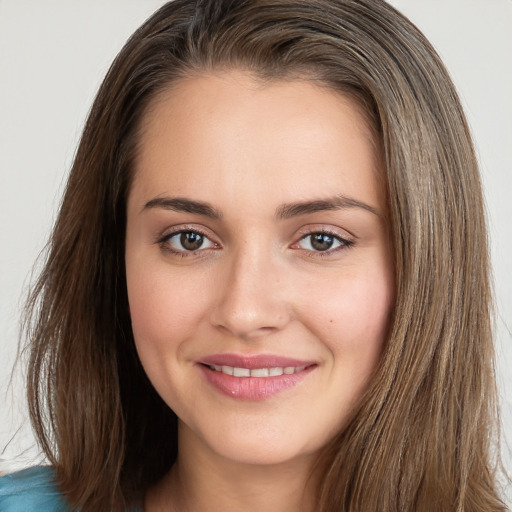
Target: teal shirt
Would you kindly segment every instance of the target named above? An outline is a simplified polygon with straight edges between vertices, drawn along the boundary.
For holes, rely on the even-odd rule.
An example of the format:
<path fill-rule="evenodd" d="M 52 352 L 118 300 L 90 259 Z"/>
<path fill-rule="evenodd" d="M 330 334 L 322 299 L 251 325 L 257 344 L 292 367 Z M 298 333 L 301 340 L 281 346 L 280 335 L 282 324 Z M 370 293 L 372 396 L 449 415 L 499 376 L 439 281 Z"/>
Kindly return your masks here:
<path fill-rule="evenodd" d="M 40 466 L 34 467 L 0 477 L 0 512 L 71 512 L 71 509 L 59 491 L 55 483 L 53 470 L 49 467 Z M 136 509 L 131 509 L 132 512 L 141 512 Z"/>
<path fill-rule="evenodd" d="M 70 512 L 71 510 L 58 490 L 54 480 L 54 475 L 53 470 L 49 467 L 34 467 L 10 474 L 0 478 L 0 511 L 5 512 Z"/>

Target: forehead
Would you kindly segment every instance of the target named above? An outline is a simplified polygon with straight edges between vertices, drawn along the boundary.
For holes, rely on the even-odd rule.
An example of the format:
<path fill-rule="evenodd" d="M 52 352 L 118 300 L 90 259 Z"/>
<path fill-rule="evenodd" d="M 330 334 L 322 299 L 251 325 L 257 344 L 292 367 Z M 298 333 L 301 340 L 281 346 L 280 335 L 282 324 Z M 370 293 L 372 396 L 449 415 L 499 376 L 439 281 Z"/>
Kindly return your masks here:
<path fill-rule="evenodd" d="M 153 100 L 146 112 L 141 126 L 138 155 L 135 164 L 133 192 L 144 196 L 193 194 L 198 199 L 210 199 L 213 192 L 219 197 L 233 197 L 250 187 L 256 196 L 274 197 L 279 202 L 307 199 L 309 194 L 321 197 L 341 193 L 358 196 L 377 207 L 384 205 L 383 188 L 378 177 L 381 173 L 374 133 L 357 102 L 330 88 L 308 80 L 296 80 L 264 82 L 247 73 L 231 71 L 181 79 Z"/>

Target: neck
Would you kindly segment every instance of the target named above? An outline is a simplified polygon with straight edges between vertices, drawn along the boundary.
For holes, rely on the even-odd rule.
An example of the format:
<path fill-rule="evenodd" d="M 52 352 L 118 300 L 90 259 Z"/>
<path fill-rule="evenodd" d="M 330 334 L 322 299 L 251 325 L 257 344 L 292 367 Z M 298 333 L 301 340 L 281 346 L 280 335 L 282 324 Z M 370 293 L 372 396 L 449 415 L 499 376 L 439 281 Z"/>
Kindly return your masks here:
<path fill-rule="evenodd" d="M 179 456 L 171 471 L 148 493 L 145 506 L 146 512 L 238 512 L 242 510 L 249 512 L 313 512 L 315 508 L 315 500 L 316 478 L 310 478 L 314 462 L 313 457 L 302 456 L 293 460 L 271 465 L 242 463 L 226 459 L 219 455 L 210 451 L 204 444 L 200 444 L 186 435 L 180 435 Z M 184 434 L 181 428 L 180 434 Z"/>

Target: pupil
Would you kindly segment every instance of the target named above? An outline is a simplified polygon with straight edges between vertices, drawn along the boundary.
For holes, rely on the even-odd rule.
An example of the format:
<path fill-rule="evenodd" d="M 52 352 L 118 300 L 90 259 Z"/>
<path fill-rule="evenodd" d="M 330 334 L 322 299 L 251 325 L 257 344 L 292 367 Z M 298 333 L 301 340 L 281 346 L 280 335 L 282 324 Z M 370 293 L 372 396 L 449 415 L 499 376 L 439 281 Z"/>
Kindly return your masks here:
<path fill-rule="evenodd" d="M 199 249 L 203 242 L 203 236 L 200 234 L 192 232 L 183 232 L 180 237 L 180 241 L 182 245 L 185 249 L 190 251 Z"/>
<path fill-rule="evenodd" d="M 324 251 L 330 249 L 334 242 L 333 237 L 327 234 L 319 233 L 312 236 L 311 244 L 313 248 L 319 251 Z"/>

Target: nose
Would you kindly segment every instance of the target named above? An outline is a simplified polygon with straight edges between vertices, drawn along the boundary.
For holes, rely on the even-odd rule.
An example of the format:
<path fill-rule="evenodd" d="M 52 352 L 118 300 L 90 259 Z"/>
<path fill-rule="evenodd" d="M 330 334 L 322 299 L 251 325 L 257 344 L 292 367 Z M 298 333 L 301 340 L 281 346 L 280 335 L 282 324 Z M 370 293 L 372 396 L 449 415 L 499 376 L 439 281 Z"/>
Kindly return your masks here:
<path fill-rule="evenodd" d="M 283 266 L 279 264 L 278 259 L 262 250 L 247 248 L 238 252 L 230 261 L 226 261 L 224 270 L 221 274 L 222 282 L 219 286 L 219 291 L 216 302 L 210 317 L 210 322 L 214 327 L 242 340 L 251 340 L 277 332 L 285 327 L 292 317 L 292 310 L 291 303 L 287 298 L 288 294 L 285 285 L 285 272 Z"/>

